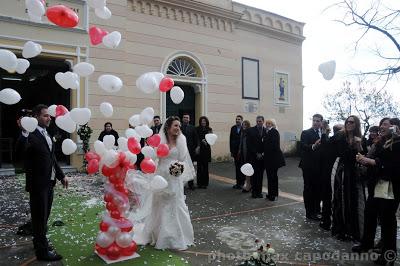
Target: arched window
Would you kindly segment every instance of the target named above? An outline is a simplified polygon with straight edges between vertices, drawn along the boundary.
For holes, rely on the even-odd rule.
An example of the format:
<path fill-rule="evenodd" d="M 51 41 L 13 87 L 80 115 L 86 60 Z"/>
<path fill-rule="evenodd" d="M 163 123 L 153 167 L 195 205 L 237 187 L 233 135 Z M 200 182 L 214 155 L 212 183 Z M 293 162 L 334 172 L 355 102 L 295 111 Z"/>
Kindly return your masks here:
<path fill-rule="evenodd" d="M 198 72 L 195 66 L 195 64 L 189 59 L 180 57 L 175 59 L 169 64 L 167 71 L 167 74 L 176 76 L 185 77 L 198 77 Z"/>

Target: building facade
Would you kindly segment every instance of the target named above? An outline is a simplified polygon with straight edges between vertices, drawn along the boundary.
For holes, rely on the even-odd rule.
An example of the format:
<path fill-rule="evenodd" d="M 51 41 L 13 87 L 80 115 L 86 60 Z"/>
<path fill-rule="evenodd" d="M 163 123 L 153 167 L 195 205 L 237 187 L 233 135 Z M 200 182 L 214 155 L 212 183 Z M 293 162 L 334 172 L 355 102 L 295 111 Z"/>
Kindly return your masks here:
<path fill-rule="evenodd" d="M 46 0 L 48 6 L 61 3 L 74 9 L 80 17 L 79 25 L 73 29 L 63 29 L 50 24 L 44 19 L 42 23 L 30 22 L 22 0 L 4 1 L 0 13 L 0 49 L 11 49 L 18 55 L 26 41 L 31 40 L 43 45 L 43 53 L 31 62 L 32 69 L 23 78 L 1 71 L 0 89 L 13 86 L 17 91 L 38 90 L 33 96 L 24 97 L 25 93 L 20 93 L 24 100 L 13 108 L 29 107 L 40 102 L 51 104 L 63 104 L 70 108 L 87 106 L 92 112 L 92 118 L 89 124 L 94 130 L 91 142 L 96 140 L 106 121 L 112 122 L 114 128 L 122 135 L 127 127 L 129 117 L 149 105 L 165 120 L 168 115 L 190 113 L 196 125 L 199 117 L 205 114 L 210 120 L 210 125 L 219 138 L 213 149 L 213 158 L 220 159 L 229 157 L 229 129 L 234 123 L 236 114 L 241 114 L 253 124 L 257 115 L 275 119 L 281 132 L 282 148 L 288 150 L 295 145 L 295 140 L 302 130 L 303 112 L 302 58 L 303 28 L 304 24 L 272 13 L 227 0 L 108 0 L 107 5 L 114 15 L 108 21 L 98 18 L 83 0 Z M 185 100 L 179 105 L 173 104 L 167 94 L 145 94 L 136 88 L 135 81 L 142 73 L 158 71 L 173 78 L 176 85 L 181 86 L 185 93 Z M 66 91 L 50 80 L 54 78 L 53 74 L 81 61 L 88 61 L 97 68 L 93 75 L 82 79 L 79 90 Z M 123 40 L 117 49 L 110 49 L 100 45 L 91 47 L 87 31 L 92 24 L 109 31 L 120 31 Z M 99 88 L 97 80 L 101 74 L 114 74 L 124 81 L 124 87 L 116 94 L 107 93 Z M 8 114 L 15 109 L 3 105 L 0 109 L 2 120 L 0 138 L 12 137 L 4 122 L 11 119 Z M 99 105 L 106 100 L 114 106 L 114 116 L 107 120 L 100 114 Z M 73 165 L 80 165 L 82 156 L 74 154 L 68 161 Z M 59 67 L 43 74 L 48 65 Z M 73 134 L 72 139 L 77 140 L 77 136 Z M 45 80 L 38 84 L 41 77 Z"/>

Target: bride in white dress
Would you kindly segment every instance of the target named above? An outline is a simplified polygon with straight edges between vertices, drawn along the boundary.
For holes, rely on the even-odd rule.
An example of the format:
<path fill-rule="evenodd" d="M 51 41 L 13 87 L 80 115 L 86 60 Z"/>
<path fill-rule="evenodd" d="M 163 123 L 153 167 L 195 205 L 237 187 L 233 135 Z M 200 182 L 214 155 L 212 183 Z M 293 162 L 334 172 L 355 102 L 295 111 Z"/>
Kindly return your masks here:
<path fill-rule="evenodd" d="M 153 193 L 151 207 L 149 213 L 144 220 L 144 228 L 141 237 L 144 244 L 150 244 L 154 245 L 156 249 L 166 249 L 185 250 L 194 243 L 194 234 L 191 222 L 188 208 L 185 202 L 184 187 L 184 182 L 193 179 L 195 174 L 193 165 L 188 152 L 185 138 L 180 129 L 180 121 L 178 117 L 169 117 L 164 124 L 160 131 L 161 139 L 161 143 L 168 144 L 170 150 L 168 156 L 160 159 L 157 168 L 157 174 L 165 178 L 168 183 L 167 188 Z M 184 163 L 184 172 L 178 176 L 174 176 L 170 174 L 170 166 L 176 162 Z"/>

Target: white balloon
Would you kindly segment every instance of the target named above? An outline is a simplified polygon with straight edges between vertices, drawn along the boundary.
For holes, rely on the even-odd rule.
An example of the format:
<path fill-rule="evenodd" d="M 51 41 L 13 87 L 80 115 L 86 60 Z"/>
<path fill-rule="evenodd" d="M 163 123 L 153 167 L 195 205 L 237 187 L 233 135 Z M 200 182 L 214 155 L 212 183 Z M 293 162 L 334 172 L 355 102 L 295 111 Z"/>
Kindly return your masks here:
<path fill-rule="evenodd" d="M 115 237 L 113 238 L 117 237 L 117 235 L 121 233 L 120 229 L 118 227 L 111 225 L 108 229 L 108 234 L 113 237 Z"/>
<path fill-rule="evenodd" d="M 126 138 L 127 136 L 128 140 L 130 137 L 134 137 L 138 142 L 141 140 L 141 136 L 139 135 L 135 129 L 129 128 L 125 131 Z"/>
<path fill-rule="evenodd" d="M 89 121 L 91 117 L 91 110 L 88 108 L 75 108 L 70 111 L 71 120 L 72 119 L 76 124 L 80 125 L 84 125 L 89 122 Z"/>
<path fill-rule="evenodd" d="M 147 126 L 149 125 L 140 125 L 135 128 L 136 132 L 142 137 L 140 138 L 147 138 L 153 135 L 153 131 Z"/>
<path fill-rule="evenodd" d="M 127 140 L 128 142 L 127 138 L 123 137 L 119 137 L 117 141 L 118 145 L 118 149 L 125 152 L 128 151 Z"/>
<path fill-rule="evenodd" d="M 97 237 L 96 240 L 96 242 L 100 247 L 105 248 L 109 247 L 114 241 L 114 238 L 112 237 L 108 234 L 104 232 L 100 232 Z"/>
<path fill-rule="evenodd" d="M 71 119 L 70 114 L 69 112 L 61 116 L 58 116 L 55 121 L 57 126 L 63 130 L 69 133 L 73 133 L 76 129 L 76 123 Z"/>
<path fill-rule="evenodd" d="M 77 89 L 79 86 L 79 76 L 75 73 L 69 71 L 65 72 L 66 73 L 59 72 L 55 75 L 55 79 L 59 85 L 65 89 Z"/>
<path fill-rule="evenodd" d="M 69 155 L 73 154 L 76 150 L 77 149 L 77 145 L 70 139 L 65 139 L 62 143 L 62 151 L 65 155 Z"/>
<path fill-rule="evenodd" d="M 125 151 L 126 156 L 132 164 L 135 164 L 137 160 L 137 155 L 132 153 L 129 151 Z"/>
<path fill-rule="evenodd" d="M 111 18 L 112 14 L 110 10 L 111 9 L 109 9 L 105 6 L 102 8 L 96 8 L 95 11 L 96 16 L 97 16 L 102 19 L 105 19 L 106 20 Z"/>
<path fill-rule="evenodd" d="M 16 72 L 19 74 L 24 74 L 29 67 L 30 66 L 30 62 L 28 60 L 24 59 L 17 59 L 17 65 Z"/>
<path fill-rule="evenodd" d="M 116 76 L 107 74 L 103 75 L 101 75 L 98 79 L 98 83 L 101 88 L 106 91 L 112 93 L 117 92 L 122 88 L 123 84 L 122 80 Z"/>
<path fill-rule="evenodd" d="M 54 104 L 48 107 L 48 113 L 53 117 L 57 116 L 56 115 L 56 111 L 57 105 L 54 105 Z"/>
<path fill-rule="evenodd" d="M 12 105 L 18 103 L 21 99 L 21 97 L 19 93 L 13 89 L 9 88 L 6 88 L 0 91 L 0 102 L 1 102 L 8 105 Z"/>
<path fill-rule="evenodd" d="M 37 119 L 32 117 L 23 117 L 21 120 L 21 125 L 26 131 L 30 132 L 34 132 L 36 130 L 38 123 Z"/>
<path fill-rule="evenodd" d="M 171 100 L 176 104 L 178 104 L 182 102 L 184 98 L 184 93 L 183 91 L 180 87 L 176 86 L 175 86 L 171 89 L 170 94 Z"/>
<path fill-rule="evenodd" d="M 159 175 L 155 175 L 152 179 L 150 183 L 150 188 L 154 191 L 159 191 L 164 189 L 168 186 L 168 182 L 163 177 Z"/>
<path fill-rule="evenodd" d="M 108 150 L 113 148 L 115 144 L 115 137 L 112 135 L 105 135 L 103 139 L 103 142 L 106 149 L 108 149 Z"/>
<path fill-rule="evenodd" d="M 156 158 L 156 154 L 154 149 L 150 146 L 146 146 L 141 149 L 141 153 L 143 154 L 145 158 L 152 158 L 154 160 Z"/>
<path fill-rule="evenodd" d="M 38 56 L 42 51 L 42 46 L 39 44 L 32 41 L 29 41 L 25 43 L 23 48 L 22 55 L 25 58 L 32 58 Z"/>
<path fill-rule="evenodd" d="M 121 33 L 117 31 L 114 31 L 110 33 L 103 37 L 102 42 L 106 47 L 111 48 L 115 48 L 119 46 L 121 39 Z"/>
<path fill-rule="evenodd" d="M 205 137 L 205 138 L 207 142 L 210 146 L 214 145 L 218 137 L 216 134 L 208 133 L 210 134 L 206 134 Z"/>
<path fill-rule="evenodd" d="M 151 107 L 147 107 L 141 112 L 140 116 L 140 120 L 142 124 L 149 124 L 153 121 L 154 115 L 154 109 Z"/>
<path fill-rule="evenodd" d="M 137 88 L 144 92 L 148 94 L 153 93 L 159 90 L 159 85 L 164 76 L 162 73 L 158 72 L 150 72 L 142 74 L 136 81 L 136 84 Z"/>
<path fill-rule="evenodd" d="M 129 233 L 125 232 L 121 232 L 121 233 L 117 235 L 116 240 L 116 244 L 122 248 L 125 248 L 131 245 L 133 240 L 132 235 Z"/>
<path fill-rule="evenodd" d="M 26 7 L 31 14 L 35 16 L 40 17 L 44 15 L 45 13 L 45 7 L 41 0 L 25 0 L 25 3 Z"/>
<path fill-rule="evenodd" d="M 15 72 L 18 63 L 17 62 L 17 58 L 14 53 L 8 50 L 2 49 L 0 49 L 0 67 L 11 73 Z"/>
<path fill-rule="evenodd" d="M 240 169 L 242 173 L 246 176 L 252 176 L 254 174 L 254 170 L 251 164 L 247 163 L 243 165 L 242 165 Z"/>
<path fill-rule="evenodd" d="M 75 73 L 82 77 L 86 77 L 90 75 L 94 72 L 95 69 L 93 65 L 89 63 L 85 62 L 83 62 L 76 64 L 73 68 L 74 73 Z"/>
<path fill-rule="evenodd" d="M 30 19 L 30 21 L 38 23 L 41 23 L 42 21 L 42 16 L 37 16 L 33 14 L 32 13 L 29 9 L 28 12 L 27 12 Z"/>
<path fill-rule="evenodd" d="M 96 9 L 97 8 L 101 8 L 105 6 L 106 4 L 106 0 L 88 0 L 87 2 L 89 6 Z"/>
<path fill-rule="evenodd" d="M 107 116 L 107 118 L 112 116 L 113 114 L 113 107 L 110 103 L 106 102 L 104 102 L 100 104 L 100 111 L 106 118 Z"/>
<path fill-rule="evenodd" d="M 105 153 L 104 158 L 102 158 L 104 163 L 107 167 L 111 167 L 111 168 L 115 166 L 115 165 L 118 161 L 118 154 L 115 150 L 111 149 Z"/>
<path fill-rule="evenodd" d="M 95 152 L 101 156 L 103 156 L 107 151 L 103 142 L 99 140 L 96 140 L 94 144 L 94 146 Z"/>
<path fill-rule="evenodd" d="M 322 74 L 324 79 L 326 80 L 330 80 L 334 78 L 336 68 L 336 64 L 335 60 L 330 60 L 332 61 L 325 62 L 320 64 L 318 68 L 319 72 Z"/>
<path fill-rule="evenodd" d="M 129 123 L 131 126 L 136 127 L 140 125 L 141 123 L 140 115 L 136 115 L 138 114 L 131 116 L 129 119 Z"/>

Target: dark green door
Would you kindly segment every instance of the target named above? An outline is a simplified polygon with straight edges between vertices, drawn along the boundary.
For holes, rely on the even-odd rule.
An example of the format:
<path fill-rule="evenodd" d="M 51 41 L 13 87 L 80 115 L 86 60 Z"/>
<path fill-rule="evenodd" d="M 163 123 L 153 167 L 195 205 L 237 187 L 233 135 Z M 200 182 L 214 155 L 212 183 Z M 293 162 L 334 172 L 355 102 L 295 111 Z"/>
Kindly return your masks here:
<path fill-rule="evenodd" d="M 179 104 L 174 104 L 171 99 L 170 97 L 170 93 L 168 90 L 166 97 L 166 117 L 173 116 L 178 116 L 181 120 L 183 115 L 183 114 L 188 113 L 190 116 L 191 120 L 191 124 L 195 124 L 196 119 L 195 114 L 195 95 L 194 90 L 192 86 L 182 85 L 176 85 L 179 86 L 183 90 L 185 95 L 183 101 Z"/>

